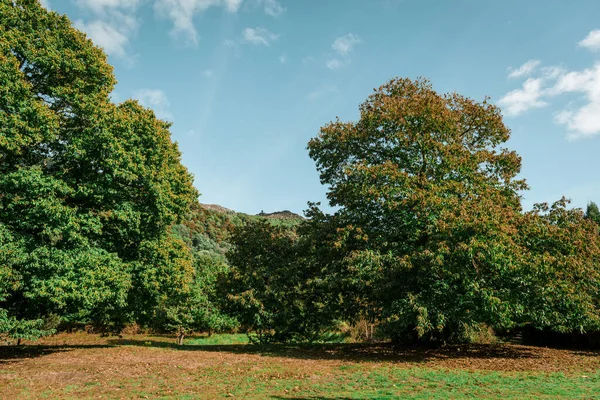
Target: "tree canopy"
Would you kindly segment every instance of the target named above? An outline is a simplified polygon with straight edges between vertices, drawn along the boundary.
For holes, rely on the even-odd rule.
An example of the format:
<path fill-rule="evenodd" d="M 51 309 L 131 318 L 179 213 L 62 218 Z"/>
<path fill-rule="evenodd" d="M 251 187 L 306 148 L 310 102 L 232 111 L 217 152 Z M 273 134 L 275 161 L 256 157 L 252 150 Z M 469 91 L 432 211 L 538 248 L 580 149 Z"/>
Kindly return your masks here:
<path fill-rule="evenodd" d="M 132 312 L 142 311 L 133 304 L 142 299 L 148 304 L 172 290 L 181 292 L 192 279 L 193 269 L 185 248 L 170 235 L 170 226 L 181 219 L 197 196 L 191 176 L 180 162 L 180 151 L 170 138 L 169 123 L 159 120 L 152 111 L 131 100 L 116 105 L 108 98 L 116 82 L 105 55 L 82 33 L 73 28 L 68 18 L 43 9 L 36 0 L 0 0 L 0 254 L 3 282 L 0 291 L 0 305 L 7 320 L 36 321 L 58 314 L 64 320 L 74 319 L 108 325 L 132 318 Z"/>
<path fill-rule="evenodd" d="M 528 188 L 525 181 L 517 178 L 521 166 L 520 157 L 503 146 L 511 133 L 503 123 L 500 109 L 485 100 L 479 102 L 457 94 L 438 95 L 427 80 L 394 79 L 375 91 L 360 107 L 360 119 L 356 122 L 335 121 L 323 127 L 319 136 L 311 140 L 308 146 L 310 156 L 315 160 L 323 184 L 328 185 L 330 204 L 340 208 L 328 221 L 337 225 L 337 234 L 321 245 L 345 249 L 336 262 L 328 261 L 332 276 L 345 283 L 340 295 L 345 304 L 355 302 L 353 309 L 375 321 L 393 338 L 457 339 L 468 328 L 482 323 L 505 328 L 536 321 L 545 327 L 559 322 L 566 312 L 555 307 L 556 320 L 545 319 L 543 310 L 533 308 L 534 302 L 542 306 L 544 297 L 538 292 L 537 298 L 530 289 L 536 281 L 538 291 L 551 292 L 561 286 L 552 276 L 563 276 L 570 291 L 578 284 L 575 271 L 579 268 L 592 268 L 597 252 L 581 254 L 554 247 L 560 255 L 554 259 L 548 256 L 551 248 L 532 246 L 532 241 L 550 240 L 538 231 L 531 232 L 531 223 L 571 242 L 575 236 L 588 237 L 589 228 L 575 215 L 566 219 L 577 223 L 555 223 L 555 214 L 572 215 L 559 207 L 542 216 L 539 212 L 522 214 L 519 192 Z M 561 305 L 576 307 L 581 318 L 593 311 L 593 296 L 598 293 L 598 281 L 594 275 L 588 275 L 585 291 L 573 297 L 565 290 L 555 292 Z M 579 320 L 556 325 L 556 329 L 573 329 L 584 326 Z"/>

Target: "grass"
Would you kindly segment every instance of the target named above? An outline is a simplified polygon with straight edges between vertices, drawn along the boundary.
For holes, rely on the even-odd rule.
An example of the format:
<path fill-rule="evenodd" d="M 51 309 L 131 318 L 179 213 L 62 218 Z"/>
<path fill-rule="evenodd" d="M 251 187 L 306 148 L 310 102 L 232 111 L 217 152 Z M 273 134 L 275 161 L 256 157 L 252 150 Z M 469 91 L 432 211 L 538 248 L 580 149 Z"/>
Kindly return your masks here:
<path fill-rule="evenodd" d="M 326 344 L 306 346 L 250 346 L 245 335 L 214 335 L 207 337 L 187 338 L 185 347 L 176 346 L 173 338 L 162 336 L 128 335 L 123 338 L 106 338 L 78 333 L 58 335 L 19 349 L 14 347 L 0 348 L 0 385 L 3 399 L 26 399 L 43 398 L 64 399 L 109 398 L 189 399 L 208 398 L 281 399 L 460 399 L 464 398 L 503 399 L 587 399 L 600 398 L 600 353 L 550 349 L 513 345 L 457 346 L 439 349 L 395 348 L 388 345 Z"/>
<path fill-rule="evenodd" d="M 203 337 L 197 337 L 186 340 L 185 344 L 194 346 L 211 345 L 231 345 L 248 344 L 249 342 L 248 336 L 245 334 L 212 334 L 214 335 Z"/>

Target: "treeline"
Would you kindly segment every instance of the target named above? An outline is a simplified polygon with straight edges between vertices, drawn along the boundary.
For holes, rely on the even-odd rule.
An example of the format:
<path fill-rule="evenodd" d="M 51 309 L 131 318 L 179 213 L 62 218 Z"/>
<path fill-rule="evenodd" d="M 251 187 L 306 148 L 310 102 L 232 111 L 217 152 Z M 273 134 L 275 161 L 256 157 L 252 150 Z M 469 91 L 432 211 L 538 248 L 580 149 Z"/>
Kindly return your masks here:
<path fill-rule="evenodd" d="M 488 328 L 501 332 L 517 329 L 564 338 L 571 334 L 587 334 L 600 332 L 600 248 L 598 207 L 592 202 L 586 211 L 568 208 L 565 198 L 550 204 L 536 204 L 532 211 L 522 211 L 520 193 L 528 188 L 524 180 L 517 178 L 522 164 L 519 155 L 503 147 L 511 132 L 503 123 L 500 110 L 486 100 L 479 102 L 456 94 L 438 95 L 426 80 L 395 79 L 380 87 L 360 107 L 360 119 L 356 122 L 331 121 L 307 147 L 317 166 L 323 184 L 329 188 L 328 199 L 337 212 L 325 215 L 315 204 L 308 211 L 309 220 L 293 233 L 259 223 L 246 225 L 234 235 L 227 292 L 242 327 L 257 333 L 261 341 L 312 340 L 333 328 L 337 321 L 365 321 L 375 326 L 380 338 L 396 341 L 463 341 Z"/>
<path fill-rule="evenodd" d="M 272 220 L 206 210 L 199 205 L 190 173 L 180 164 L 181 152 L 171 140 L 168 124 L 134 100 L 116 104 L 109 100 L 116 81 L 104 54 L 63 16 L 44 10 L 36 0 L 0 0 L 0 333 L 0 337 L 17 342 L 38 337 L 69 327 L 90 326 L 100 332 L 118 332 L 130 324 L 163 332 L 177 332 L 180 344 L 190 331 L 246 331 L 259 342 L 316 341 L 343 323 L 365 322 L 382 339 L 398 341 L 463 341 L 479 330 L 527 328 L 542 332 L 583 334 L 600 331 L 600 272 L 599 209 L 592 203 L 587 210 L 569 209 L 564 199 L 523 212 L 520 194 L 528 186 L 519 178 L 521 157 L 503 147 L 511 134 L 496 106 L 454 94 L 439 95 L 426 80 L 394 79 L 378 89 L 361 105 L 358 122 L 332 121 L 307 145 L 335 211 L 329 215 L 310 203 L 305 222 Z"/>

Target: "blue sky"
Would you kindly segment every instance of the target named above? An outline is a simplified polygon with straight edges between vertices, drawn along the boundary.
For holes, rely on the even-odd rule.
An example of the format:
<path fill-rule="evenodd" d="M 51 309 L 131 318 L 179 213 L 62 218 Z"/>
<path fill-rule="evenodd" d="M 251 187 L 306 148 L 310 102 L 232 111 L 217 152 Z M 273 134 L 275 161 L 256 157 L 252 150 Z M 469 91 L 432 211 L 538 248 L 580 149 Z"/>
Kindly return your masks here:
<path fill-rule="evenodd" d="M 83 30 L 107 52 L 119 82 L 114 93 L 115 102 L 134 97 L 155 110 L 159 116 L 173 122 L 172 133 L 183 154 L 183 162 L 194 175 L 203 203 L 215 203 L 246 213 L 287 209 L 300 213 L 309 201 L 327 202 L 315 168 L 306 151 L 307 141 L 318 134 L 319 127 L 338 116 L 345 121 L 358 118 L 358 106 L 374 89 L 393 77 L 428 77 L 438 92 L 457 92 L 479 100 L 487 95 L 504 110 L 505 122 L 514 132 L 508 145 L 523 157 L 522 175 L 531 187 L 522 200 L 526 210 L 535 202 L 554 201 L 564 195 L 571 198 L 574 206 L 584 207 L 591 199 L 600 202 L 600 0 L 580 0 L 576 2 L 541 0 L 468 1 L 348 0 L 45 0 L 46 7 L 68 15 L 76 27 Z"/>

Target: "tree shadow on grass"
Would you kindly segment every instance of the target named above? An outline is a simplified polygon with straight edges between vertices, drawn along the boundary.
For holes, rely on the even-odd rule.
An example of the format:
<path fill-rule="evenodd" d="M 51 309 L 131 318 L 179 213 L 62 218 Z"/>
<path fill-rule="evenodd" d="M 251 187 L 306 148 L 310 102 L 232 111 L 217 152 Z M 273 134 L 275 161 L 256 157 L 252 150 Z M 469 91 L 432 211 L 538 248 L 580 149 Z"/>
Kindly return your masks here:
<path fill-rule="evenodd" d="M 40 357 L 60 352 L 66 352 L 77 349 L 85 349 L 104 348 L 115 347 L 111 345 L 24 345 L 22 346 L 0 346 L 0 365 L 7 364 L 18 361 Z"/>
<path fill-rule="evenodd" d="M 178 345 L 169 341 L 153 340 L 149 341 L 130 339 L 115 339 L 108 342 L 112 345 L 117 345 L 153 347 L 166 348 L 185 351 L 218 352 L 223 352 L 235 354 L 254 355 L 312 360 L 337 360 L 357 362 L 384 362 L 401 363 L 410 362 L 414 363 L 466 358 L 473 359 L 533 359 L 542 357 L 535 349 L 521 346 L 499 345 L 450 345 L 441 347 L 413 346 L 399 346 L 388 343 L 378 344 L 282 344 L 258 345 L 246 344 L 192 345 Z M 600 356 L 600 352 L 595 352 L 588 355 Z"/>

